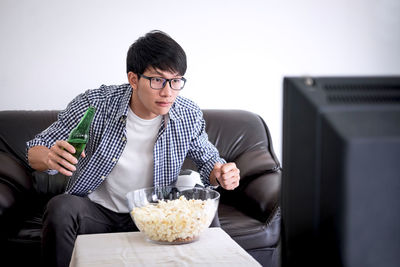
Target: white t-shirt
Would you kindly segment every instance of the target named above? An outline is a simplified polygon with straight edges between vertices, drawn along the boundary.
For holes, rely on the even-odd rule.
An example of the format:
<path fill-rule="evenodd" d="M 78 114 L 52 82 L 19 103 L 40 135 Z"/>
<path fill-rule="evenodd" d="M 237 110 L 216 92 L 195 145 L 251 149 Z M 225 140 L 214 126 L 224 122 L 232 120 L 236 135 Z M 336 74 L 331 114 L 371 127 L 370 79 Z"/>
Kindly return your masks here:
<path fill-rule="evenodd" d="M 153 187 L 153 152 L 154 146 L 161 123 L 161 115 L 151 120 L 144 120 L 139 117 L 129 108 L 126 125 L 126 138 L 127 142 L 124 150 L 116 165 L 112 170 L 110 174 L 100 186 L 92 193 L 88 195 L 91 200 L 107 208 L 116 212 L 126 213 L 129 212 L 125 195 L 130 191 L 146 187 Z"/>

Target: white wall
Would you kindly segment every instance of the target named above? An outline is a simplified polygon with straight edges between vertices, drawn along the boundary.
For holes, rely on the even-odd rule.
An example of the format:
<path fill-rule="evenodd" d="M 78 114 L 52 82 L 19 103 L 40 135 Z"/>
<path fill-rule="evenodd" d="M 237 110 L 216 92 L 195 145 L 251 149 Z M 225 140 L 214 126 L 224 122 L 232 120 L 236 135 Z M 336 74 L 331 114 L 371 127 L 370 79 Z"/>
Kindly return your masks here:
<path fill-rule="evenodd" d="M 73 97 L 89 88 L 96 88 L 103 84 L 117 84 L 126 82 L 125 59 L 128 46 L 140 36 L 153 29 L 160 29 L 168 33 L 182 45 L 188 56 L 187 86 L 181 94 L 194 100 L 203 108 L 234 109 L 244 109 L 260 114 L 269 125 L 277 155 L 281 158 L 282 78 L 288 75 L 400 75 L 400 0 L 283 0 L 278 1 L 236 0 L 223 1 L 211 0 L 194 1 L 164 0 L 129 1 L 83 0 L 58 1 L 52 0 L 0 0 L 0 110 L 15 109 L 63 109 Z"/>

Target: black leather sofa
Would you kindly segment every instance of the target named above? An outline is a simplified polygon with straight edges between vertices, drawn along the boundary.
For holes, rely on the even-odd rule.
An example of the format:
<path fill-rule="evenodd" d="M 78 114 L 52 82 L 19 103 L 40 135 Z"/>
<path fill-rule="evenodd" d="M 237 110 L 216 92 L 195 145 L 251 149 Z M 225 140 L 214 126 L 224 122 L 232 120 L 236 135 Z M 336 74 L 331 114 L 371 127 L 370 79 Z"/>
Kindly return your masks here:
<path fill-rule="evenodd" d="M 240 186 L 233 191 L 219 189 L 221 194 L 220 205 L 218 210 L 221 227 L 242 247 L 264 266 L 279 266 L 280 215 L 279 200 L 281 177 L 281 171 L 279 162 L 275 156 L 269 131 L 262 118 L 253 113 L 239 110 L 203 110 L 207 126 L 206 130 L 210 140 L 219 150 L 222 157 L 229 161 L 235 162 L 241 171 L 241 177 Z M 46 203 L 52 196 L 62 193 L 66 184 L 67 178 L 61 175 L 51 176 L 45 173 L 33 171 L 29 166 L 25 157 L 25 142 L 33 138 L 36 134 L 49 126 L 57 117 L 57 111 L 0 111 L 0 220 L 1 266 L 40 266 L 40 248 L 42 216 Z M 192 162 L 186 161 L 182 169 L 196 169 Z"/>

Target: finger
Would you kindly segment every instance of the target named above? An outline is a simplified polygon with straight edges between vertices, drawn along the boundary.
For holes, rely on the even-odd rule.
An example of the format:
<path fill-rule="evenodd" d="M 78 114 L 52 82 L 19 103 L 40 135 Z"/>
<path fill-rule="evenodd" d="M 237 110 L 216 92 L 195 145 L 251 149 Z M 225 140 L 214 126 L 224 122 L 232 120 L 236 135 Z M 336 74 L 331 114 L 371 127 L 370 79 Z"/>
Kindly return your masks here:
<path fill-rule="evenodd" d="M 231 185 L 232 189 L 234 189 L 239 186 L 240 181 L 240 177 L 238 176 L 236 176 L 234 180 L 233 180 Z"/>
<path fill-rule="evenodd" d="M 76 169 L 76 167 L 68 161 L 62 157 L 61 157 L 54 153 L 49 153 L 49 167 L 58 171 L 62 173 L 63 169 L 67 171 L 75 171 Z"/>
<path fill-rule="evenodd" d="M 240 170 L 236 168 L 232 169 L 231 168 L 228 172 L 222 173 L 222 179 L 227 181 L 235 179 L 235 177 L 239 177 L 240 175 Z"/>
<path fill-rule="evenodd" d="M 73 175 L 73 172 L 69 171 L 68 170 L 64 168 L 59 165 L 58 170 L 58 172 L 64 175 L 69 177 Z"/>
<path fill-rule="evenodd" d="M 227 190 L 234 190 L 237 186 L 238 188 L 239 183 L 239 179 L 232 179 L 228 185 L 227 188 Z"/>
<path fill-rule="evenodd" d="M 221 181 L 221 186 L 222 184 L 225 189 L 231 190 L 235 188 L 239 185 L 240 176 L 240 172 L 239 169 L 235 168 L 237 169 L 233 169 L 227 173 L 223 174 L 219 180 Z"/>
<path fill-rule="evenodd" d="M 77 164 L 78 160 L 73 156 L 73 153 L 75 153 L 75 149 L 72 145 L 65 141 L 61 140 L 58 140 L 55 145 L 49 149 L 52 153 L 53 151 L 55 155 L 68 161 L 73 164 Z M 53 160 L 60 162 L 54 158 L 56 157 L 53 157 Z"/>
<path fill-rule="evenodd" d="M 48 165 L 50 169 L 57 170 L 58 172 L 67 176 L 72 176 L 72 172 L 67 170 L 68 169 L 63 168 L 63 166 L 62 166 L 56 162 L 53 162 L 55 161 L 49 159 L 48 161 Z"/>
<path fill-rule="evenodd" d="M 86 157 L 85 151 L 83 150 L 81 154 L 81 157 L 84 157 L 82 158 Z"/>
<path fill-rule="evenodd" d="M 232 162 L 224 164 L 221 167 L 222 174 L 223 173 L 227 173 L 234 169 L 238 169 L 236 168 L 236 164 Z"/>
<path fill-rule="evenodd" d="M 60 173 L 66 176 L 71 177 L 73 174 L 73 172 L 68 171 L 63 168 L 61 168 L 59 172 Z"/>
<path fill-rule="evenodd" d="M 55 144 L 58 148 L 63 149 L 67 151 L 72 154 L 74 154 L 76 152 L 75 148 L 71 144 L 64 140 L 57 140 Z"/>
<path fill-rule="evenodd" d="M 236 168 L 231 169 L 227 172 L 224 174 L 231 176 L 238 176 L 240 175 L 240 171 L 239 169 L 235 167 Z"/>

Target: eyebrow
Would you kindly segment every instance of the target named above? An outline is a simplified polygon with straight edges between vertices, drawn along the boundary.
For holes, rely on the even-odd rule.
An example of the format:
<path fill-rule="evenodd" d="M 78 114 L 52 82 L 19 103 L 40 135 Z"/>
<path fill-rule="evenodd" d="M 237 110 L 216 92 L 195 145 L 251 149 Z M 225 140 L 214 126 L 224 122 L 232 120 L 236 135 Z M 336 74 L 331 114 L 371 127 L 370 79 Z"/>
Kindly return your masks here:
<path fill-rule="evenodd" d="M 153 69 L 149 71 L 153 74 L 157 74 L 161 76 L 162 77 L 164 77 L 164 75 L 160 72 L 153 68 Z M 180 78 L 184 76 L 180 75 L 179 74 L 179 73 L 175 73 L 173 78 Z"/>

